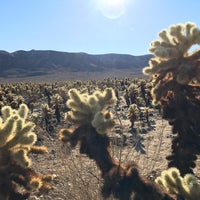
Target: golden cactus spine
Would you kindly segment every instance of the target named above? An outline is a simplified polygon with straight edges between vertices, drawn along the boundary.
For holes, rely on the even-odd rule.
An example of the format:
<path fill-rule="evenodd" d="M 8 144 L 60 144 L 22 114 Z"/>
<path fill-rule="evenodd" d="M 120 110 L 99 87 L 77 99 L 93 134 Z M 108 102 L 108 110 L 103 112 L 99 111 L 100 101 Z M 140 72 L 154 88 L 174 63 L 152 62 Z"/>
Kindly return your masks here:
<path fill-rule="evenodd" d="M 189 22 L 185 24 L 178 24 L 170 26 L 168 30 L 164 30 L 159 33 L 160 40 L 153 41 L 149 50 L 154 56 L 149 62 L 149 66 L 144 68 L 143 72 L 152 77 L 153 88 L 152 91 L 153 100 L 154 104 L 160 104 L 163 118 L 168 120 L 170 125 L 172 125 L 172 133 L 176 135 L 172 142 L 172 154 L 166 158 L 169 160 L 168 167 L 175 167 L 179 169 L 182 175 L 189 173 L 193 173 L 193 169 L 196 165 L 195 162 L 200 152 L 200 145 L 199 128 L 200 120 L 199 116 L 200 110 L 200 101 L 199 97 L 200 87 L 200 50 L 198 49 L 190 53 L 189 50 L 193 45 L 200 44 L 200 29 L 193 23 Z"/>
<path fill-rule="evenodd" d="M 25 199 L 29 196 L 31 191 L 35 189 L 50 189 L 51 187 L 47 181 L 43 180 L 43 177 L 40 177 L 35 171 L 31 169 L 31 160 L 29 157 L 29 153 L 33 153 L 38 154 L 38 153 L 43 154 L 48 152 L 46 147 L 41 146 L 39 147 L 34 145 L 37 139 L 37 135 L 35 134 L 33 130 L 35 126 L 33 122 L 27 122 L 28 108 L 25 104 L 21 104 L 18 110 L 13 109 L 9 106 L 4 106 L 1 111 L 2 113 L 2 117 L 0 117 L 0 173 L 4 180 L 0 181 L 0 197 L 7 199 Z M 24 187 L 25 191 L 24 193 L 19 192 L 16 184 Z"/>
<path fill-rule="evenodd" d="M 106 106 L 112 105 L 112 104 L 116 102 L 116 99 L 115 95 L 114 90 L 108 88 L 103 92 L 102 93 L 98 91 L 94 92 L 94 94 L 90 95 L 86 93 L 81 94 L 80 92 L 75 89 L 71 89 L 69 92 L 69 97 L 71 98 L 67 101 L 67 105 L 71 110 L 66 115 L 66 119 L 74 123 L 81 125 L 87 124 L 91 124 L 94 128 L 96 128 L 97 132 L 104 134 L 106 130 L 112 128 L 114 125 L 114 121 L 112 115 L 109 111 L 105 111 Z"/>
<path fill-rule="evenodd" d="M 168 192 L 172 193 L 170 194 L 175 194 L 181 198 L 187 200 L 196 200 L 200 198 L 200 180 L 192 174 L 186 174 L 183 178 L 180 174 L 179 170 L 176 168 L 169 168 L 168 170 L 164 170 L 161 174 L 161 176 L 156 179 L 156 183 L 166 188 Z"/>
<path fill-rule="evenodd" d="M 60 134 L 60 138 L 63 142 L 68 143 L 74 147 L 78 144 L 80 145 L 80 154 L 86 154 L 89 158 L 94 160 L 101 171 L 102 177 L 104 181 L 103 183 L 102 192 L 103 197 L 107 198 L 111 195 L 120 200 L 129 199 L 133 192 L 136 199 L 146 199 L 153 200 L 157 199 L 164 200 L 174 200 L 171 196 L 167 194 L 155 185 L 147 180 L 139 174 L 137 167 L 135 163 L 128 163 L 127 166 L 112 158 L 110 151 L 111 143 L 106 131 L 114 125 L 111 113 L 105 110 L 105 106 L 115 103 L 116 100 L 112 89 L 106 89 L 103 93 L 95 92 L 91 95 L 79 93 L 76 89 L 71 89 L 69 93 L 70 98 L 67 103 L 68 107 L 72 110 L 67 114 L 66 119 L 76 124 L 77 128 L 73 129 L 61 129 Z"/>

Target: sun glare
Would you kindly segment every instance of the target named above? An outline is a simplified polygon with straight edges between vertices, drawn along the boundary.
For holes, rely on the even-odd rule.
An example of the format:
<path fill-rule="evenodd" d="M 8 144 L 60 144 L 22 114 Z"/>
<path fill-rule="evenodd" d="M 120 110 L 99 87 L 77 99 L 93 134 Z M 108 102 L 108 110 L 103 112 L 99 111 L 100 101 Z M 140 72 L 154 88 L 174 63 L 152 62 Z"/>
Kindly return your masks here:
<path fill-rule="evenodd" d="M 120 17 L 124 14 L 126 9 L 125 6 L 125 0 L 98 0 L 98 6 L 102 14 L 106 17 L 110 19 L 116 19 Z"/>

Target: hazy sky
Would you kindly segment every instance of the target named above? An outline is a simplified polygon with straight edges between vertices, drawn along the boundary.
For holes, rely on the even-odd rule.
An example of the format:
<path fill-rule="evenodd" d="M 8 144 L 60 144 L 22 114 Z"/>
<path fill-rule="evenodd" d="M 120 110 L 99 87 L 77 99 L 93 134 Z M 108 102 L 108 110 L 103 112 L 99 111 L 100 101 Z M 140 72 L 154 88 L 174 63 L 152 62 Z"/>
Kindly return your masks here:
<path fill-rule="evenodd" d="M 117 53 L 136 55 L 143 55 L 149 53 L 148 49 L 151 41 L 157 39 L 157 33 L 173 24 L 181 23 L 185 23 L 189 21 L 194 22 L 200 28 L 200 0 L 107 0 L 0 0 L 0 49 L 10 52 L 18 50 L 53 50 L 71 52 L 84 52 L 92 54 Z"/>

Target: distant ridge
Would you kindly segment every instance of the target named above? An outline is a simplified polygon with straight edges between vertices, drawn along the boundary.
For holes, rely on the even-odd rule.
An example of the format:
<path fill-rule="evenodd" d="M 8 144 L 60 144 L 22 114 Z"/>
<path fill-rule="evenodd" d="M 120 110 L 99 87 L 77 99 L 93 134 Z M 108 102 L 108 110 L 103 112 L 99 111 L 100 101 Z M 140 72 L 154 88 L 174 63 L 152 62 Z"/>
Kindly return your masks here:
<path fill-rule="evenodd" d="M 34 76 L 56 75 L 56 73 L 69 72 L 86 73 L 104 73 L 104 74 L 108 71 L 113 71 L 117 70 L 118 72 L 123 71 L 132 71 L 132 72 L 141 70 L 143 67 L 148 65 L 148 62 L 152 55 L 146 55 L 136 56 L 124 54 L 111 54 L 93 55 L 85 53 L 75 53 L 63 52 L 48 50 L 37 50 L 25 51 L 21 50 L 11 53 L 1 50 L 0 51 L 0 77 L 5 78 L 33 77 Z"/>

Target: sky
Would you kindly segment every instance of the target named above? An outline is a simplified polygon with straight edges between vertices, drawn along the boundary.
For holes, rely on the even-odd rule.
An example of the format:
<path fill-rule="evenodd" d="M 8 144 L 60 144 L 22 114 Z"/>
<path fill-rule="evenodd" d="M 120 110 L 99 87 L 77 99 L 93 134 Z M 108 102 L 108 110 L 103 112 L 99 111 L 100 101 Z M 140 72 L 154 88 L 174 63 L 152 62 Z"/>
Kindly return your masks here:
<path fill-rule="evenodd" d="M 115 53 L 135 55 L 144 55 L 149 53 L 148 50 L 152 41 L 158 39 L 158 34 L 161 30 L 166 29 L 172 24 L 185 23 L 189 21 L 194 23 L 200 28 L 200 1 L 196 0 L 106 0 L 0 0 L 0 50 L 11 52 L 19 50 L 52 50 L 68 52 L 83 52 L 91 54 L 98 54 Z"/>

